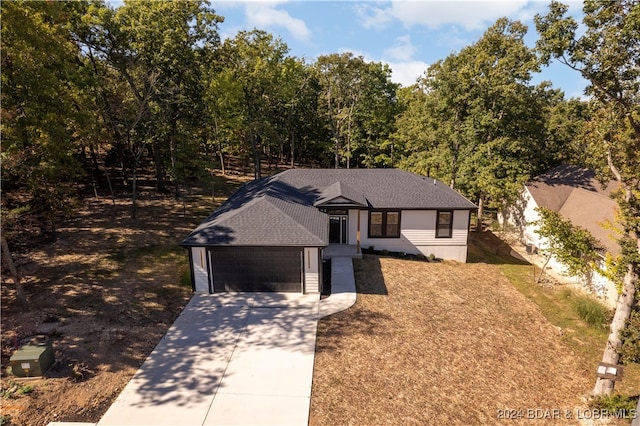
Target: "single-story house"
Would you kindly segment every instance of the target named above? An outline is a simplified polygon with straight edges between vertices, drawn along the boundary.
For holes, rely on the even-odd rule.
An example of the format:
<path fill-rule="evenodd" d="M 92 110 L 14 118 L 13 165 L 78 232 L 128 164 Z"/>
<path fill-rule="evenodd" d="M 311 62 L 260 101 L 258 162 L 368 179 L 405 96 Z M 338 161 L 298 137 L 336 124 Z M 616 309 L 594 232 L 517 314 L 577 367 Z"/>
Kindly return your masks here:
<path fill-rule="evenodd" d="M 359 254 L 362 247 L 429 256 L 465 262 L 471 212 L 477 207 L 457 192 L 437 180 L 396 169 L 292 169 L 244 185 L 202 223 L 180 244 L 189 251 L 193 291 L 199 292 L 254 291 L 274 291 L 316 293 L 321 291 L 323 250 L 336 246 L 344 246 Z"/>
<path fill-rule="evenodd" d="M 610 196 L 616 185 L 615 181 L 610 181 L 604 185 L 597 180 L 594 171 L 572 165 L 565 164 L 554 168 L 547 172 L 535 177 L 525 184 L 520 201 L 503 212 L 501 219 L 516 228 L 521 240 L 530 252 L 547 248 L 547 241 L 536 232 L 537 227 L 534 223 L 540 220 L 540 216 L 536 209 L 541 206 L 557 213 L 573 224 L 586 230 L 601 243 L 601 254 L 603 261 L 607 253 L 614 256 L 620 254 L 620 247 L 613 237 L 613 233 L 609 225 L 614 223 L 617 204 Z M 608 280 L 599 274 L 595 274 L 592 284 L 597 292 L 609 302 L 615 302 L 617 295 Z M 565 268 L 552 258 L 548 266 L 557 271 L 563 273 Z M 579 277 L 568 277 L 574 279 L 579 284 Z"/>

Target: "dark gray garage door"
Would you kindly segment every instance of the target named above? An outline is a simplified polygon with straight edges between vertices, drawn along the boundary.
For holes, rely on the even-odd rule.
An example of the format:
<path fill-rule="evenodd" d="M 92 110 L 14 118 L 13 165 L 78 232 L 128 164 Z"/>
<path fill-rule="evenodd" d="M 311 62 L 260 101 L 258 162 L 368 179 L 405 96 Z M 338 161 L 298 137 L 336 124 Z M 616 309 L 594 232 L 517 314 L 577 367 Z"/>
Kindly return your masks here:
<path fill-rule="evenodd" d="M 210 249 L 213 275 L 214 292 L 235 291 L 297 292 L 302 292 L 302 248 L 263 247 L 257 248 L 220 247 Z"/>

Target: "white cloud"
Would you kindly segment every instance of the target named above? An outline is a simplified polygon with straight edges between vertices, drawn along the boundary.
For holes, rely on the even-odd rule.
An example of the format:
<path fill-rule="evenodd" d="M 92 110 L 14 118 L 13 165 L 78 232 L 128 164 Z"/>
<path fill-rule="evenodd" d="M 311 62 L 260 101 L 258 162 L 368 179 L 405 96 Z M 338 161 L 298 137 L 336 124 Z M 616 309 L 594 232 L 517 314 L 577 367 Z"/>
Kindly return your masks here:
<path fill-rule="evenodd" d="M 368 4 L 358 4 L 355 9 L 360 21 L 360 23 L 365 29 L 376 28 L 383 28 L 394 19 L 389 8 L 385 9 L 374 7 Z"/>
<path fill-rule="evenodd" d="M 416 52 L 416 47 L 412 44 L 410 35 L 406 35 L 397 38 L 395 45 L 391 47 L 384 50 L 384 55 L 394 60 L 401 61 L 410 61 L 413 57 Z"/>
<path fill-rule="evenodd" d="M 395 83 L 398 83 L 405 87 L 415 84 L 417 79 L 421 77 L 430 65 L 422 61 L 393 62 L 383 61 L 385 63 L 391 68 L 392 72 L 391 80 Z"/>
<path fill-rule="evenodd" d="M 376 62 L 388 65 L 391 70 L 391 81 L 398 83 L 405 87 L 412 85 L 422 76 L 429 66 L 429 64 L 423 61 L 413 59 L 412 57 L 416 50 L 411 44 L 409 36 L 404 36 L 396 39 L 397 45 L 385 51 L 386 58 L 380 59 L 376 58 L 368 52 L 356 49 L 348 48 L 342 48 L 338 49 L 338 53 L 350 52 L 355 57 L 361 57 L 367 62 Z M 395 49 L 395 47 L 403 47 L 404 45 L 405 49 Z M 395 52 L 396 56 L 392 57 Z"/>
<path fill-rule="evenodd" d="M 384 27 L 394 20 L 398 20 L 407 28 L 415 26 L 425 26 L 431 29 L 437 29 L 447 24 L 458 25 L 467 30 L 485 29 L 487 24 L 503 16 L 518 18 L 530 8 L 525 0 L 497 1 L 471 0 L 463 1 L 420 1 L 392 0 L 389 7 L 379 7 L 367 6 L 358 10 L 361 25 L 366 28 Z M 537 8 L 534 1 L 533 8 Z"/>
<path fill-rule="evenodd" d="M 398 83 L 405 87 L 413 85 L 419 77 L 421 77 L 428 67 L 426 62 L 414 59 L 417 49 L 412 43 L 410 35 L 405 35 L 395 39 L 394 45 L 384 50 L 383 58 L 381 61 L 389 66 L 391 70 L 391 81 Z"/>
<path fill-rule="evenodd" d="M 310 39 L 311 32 L 303 20 L 293 17 L 286 11 L 277 8 L 279 2 L 270 1 L 254 1 L 244 3 L 246 18 L 250 25 L 263 29 L 271 27 L 283 27 L 296 39 L 304 41 Z"/>

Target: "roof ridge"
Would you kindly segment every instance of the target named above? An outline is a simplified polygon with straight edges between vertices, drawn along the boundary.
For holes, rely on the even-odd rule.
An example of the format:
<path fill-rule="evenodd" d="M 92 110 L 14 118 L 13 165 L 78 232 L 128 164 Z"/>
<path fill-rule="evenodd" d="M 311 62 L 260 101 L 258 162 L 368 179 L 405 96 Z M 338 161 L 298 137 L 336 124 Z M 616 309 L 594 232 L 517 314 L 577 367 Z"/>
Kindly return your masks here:
<path fill-rule="evenodd" d="M 271 200 L 274 200 L 296 206 L 300 206 L 300 204 L 293 203 L 289 201 L 277 198 L 270 195 L 264 195 L 264 201 L 269 203 L 269 204 L 280 212 L 285 216 L 295 223 L 297 227 L 321 242 L 319 237 L 317 235 L 301 224 L 294 218 L 289 214 L 284 211 Z M 315 209 L 316 211 L 315 207 L 309 207 Z"/>
<path fill-rule="evenodd" d="M 594 191 L 581 187 L 576 187 L 569 185 L 565 185 L 571 188 L 571 190 L 568 194 L 562 201 L 558 209 L 558 211 L 562 210 L 568 201 L 576 191 L 580 191 L 588 194 L 604 198 L 609 200 L 613 200 L 612 198 L 598 191 Z"/>
<path fill-rule="evenodd" d="M 241 206 L 237 208 L 229 209 L 224 211 L 219 215 L 214 218 L 218 218 L 221 216 L 226 215 L 224 220 L 232 218 L 241 213 L 244 209 L 253 204 L 255 204 L 262 199 L 266 195 L 261 193 L 256 196 L 252 198 L 247 202 Z M 223 204 L 221 208 L 225 205 Z"/>

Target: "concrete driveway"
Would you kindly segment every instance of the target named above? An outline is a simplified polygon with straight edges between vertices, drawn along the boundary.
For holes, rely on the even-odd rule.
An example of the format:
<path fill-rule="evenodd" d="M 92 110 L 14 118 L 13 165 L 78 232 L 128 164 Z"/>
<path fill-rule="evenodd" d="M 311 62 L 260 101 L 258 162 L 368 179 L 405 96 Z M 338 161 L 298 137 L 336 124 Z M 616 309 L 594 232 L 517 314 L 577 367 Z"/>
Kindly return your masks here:
<path fill-rule="evenodd" d="M 319 295 L 271 293 L 228 293 L 224 294 L 196 294 L 185 309 L 99 422 L 98 426 L 117 425 L 216 425 L 244 424 L 259 425 L 271 424 L 306 425 L 308 420 L 313 371 L 319 300 Z"/>

